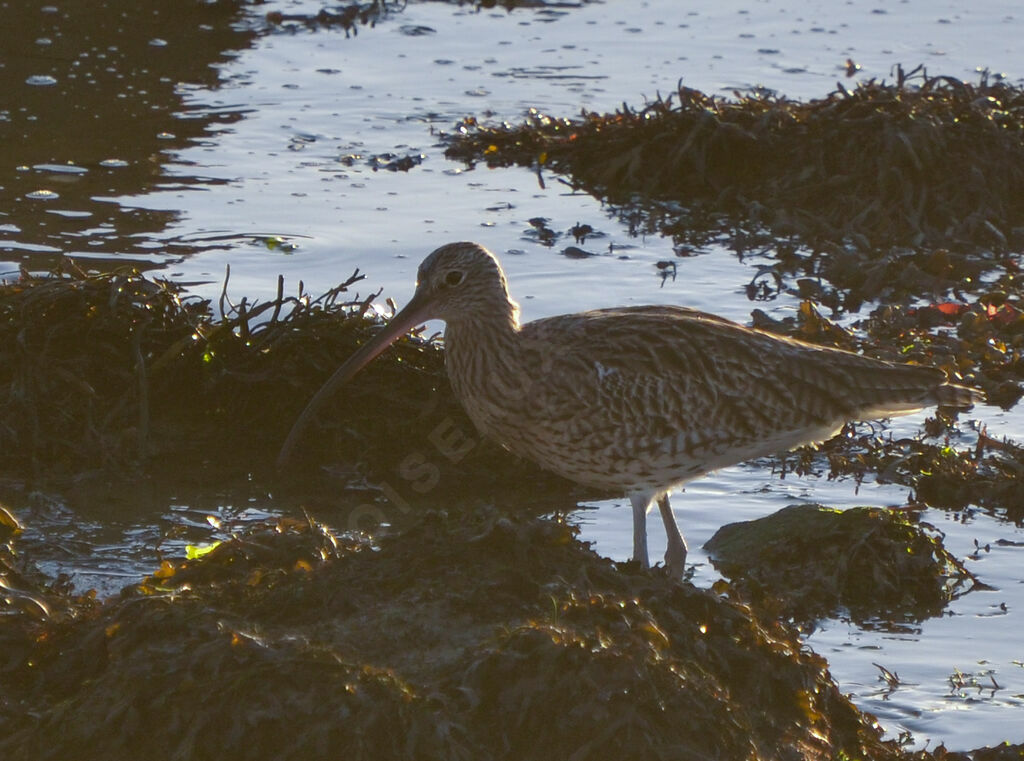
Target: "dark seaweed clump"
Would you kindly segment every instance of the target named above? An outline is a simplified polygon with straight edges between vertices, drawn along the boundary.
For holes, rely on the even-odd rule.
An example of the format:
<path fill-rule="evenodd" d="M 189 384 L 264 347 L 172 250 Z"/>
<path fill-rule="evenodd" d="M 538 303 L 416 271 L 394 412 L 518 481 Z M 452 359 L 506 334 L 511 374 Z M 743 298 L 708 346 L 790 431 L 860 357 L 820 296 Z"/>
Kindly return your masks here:
<path fill-rule="evenodd" d="M 0 283 L 0 472 L 19 478 L 102 471 L 113 474 L 188 469 L 210 462 L 245 472 L 269 469 L 293 421 L 320 384 L 382 323 L 372 299 L 347 296 L 359 274 L 316 298 L 302 291 L 286 296 L 282 281 L 276 298 L 262 303 L 232 302 L 225 291 L 217 303 L 184 294 L 179 286 L 129 270 L 89 274 L 71 263 L 49 276 L 23 275 L 17 282 Z M 480 441 L 452 394 L 443 371 L 443 356 L 436 343 L 416 336 L 401 340 L 391 349 L 393 361 L 375 363 L 326 409 L 300 445 L 294 465 L 299 470 L 327 461 L 346 461 L 381 472 L 397 467 L 442 424 L 445 434 L 460 433 L 473 446 L 456 462 L 439 456 L 437 466 L 491 480 L 520 475 L 524 464 L 499 455 L 495 446 Z"/>
<path fill-rule="evenodd" d="M 564 174 L 572 185 L 608 200 L 625 217 L 692 245 L 723 236 L 737 249 L 784 248 L 797 244 L 811 248 L 814 257 L 790 256 L 791 273 L 822 276 L 848 292 L 851 308 L 880 294 L 866 289 L 871 279 L 918 261 L 921 251 L 945 251 L 946 263 L 936 262 L 947 286 L 975 278 L 1024 244 L 1024 89 L 986 74 L 976 84 L 928 74 L 920 67 L 908 73 L 897 67 L 894 83 L 870 80 L 850 90 L 842 86 L 825 97 L 800 103 L 764 90 L 736 94 L 732 101 L 684 87 L 637 110 L 626 105 L 612 114 L 583 113 L 578 119 L 554 118 L 533 111 L 524 125 L 485 125 L 470 117 L 448 139 L 447 155 L 471 164 L 482 160 L 492 167 L 516 164 Z M 881 279 L 876 285 L 896 294 L 898 284 Z"/>
<path fill-rule="evenodd" d="M 373 547 L 363 541 L 341 539 L 313 521 L 279 520 L 248 528 L 194 560 L 166 562 L 154 575 L 101 606 L 50 596 L 51 616 L 4 610 L 0 631 L 8 645 L 0 662 L 0 753 L 5 759 L 96 758 L 367 758 L 466 759 L 637 758 L 690 759 L 901 758 L 898 746 L 882 741 L 874 721 L 857 710 L 832 682 L 824 660 L 803 648 L 791 629 L 758 619 L 748 608 L 657 574 L 624 572 L 574 539 L 572 528 L 557 522 L 479 510 L 462 514 L 430 513 Z"/>
<path fill-rule="evenodd" d="M 817 505 L 794 505 L 761 519 L 723 526 L 706 545 L 716 566 L 731 579 L 733 588 L 769 615 L 782 616 L 807 625 L 822 617 L 843 614 L 860 623 L 875 619 L 890 621 L 918 621 L 940 613 L 952 599 L 972 589 L 974 578 L 942 545 L 940 533 L 927 524 L 919 524 L 901 512 L 874 508 L 856 508 L 840 511 Z"/>
<path fill-rule="evenodd" d="M 23 275 L 18 281 L 0 285 L 0 441 L 4 470 L 25 473 L 45 467 L 71 470 L 128 468 L 189 447 L 214 451 L 229 440 L 236 445 L 261 438 L 256 426 L 271 423 L 261 412 L 302 392 L 293 385 L 321 363 L 325 368 L 334 363 L 324 357 L 334 349 L 344 356 L 345 317 L 366 310 L 369 305 L 340 299 L 358 275 L 315 300 L 303 293 L 262 304 L 231 304 L 222 296 L 218 318 L 211 302 L 184 295 L 178 286 L 127 270 L 107 274 L 87 273 L 71 263 L 49 276 Z"/>
<path fill-rule="evenodd" d="M 345 5 L 320 9 L 316 14 L 304 13 L 284 13 L 276 10 L 267 13 L 266 19 L 271 28 L 287 31 L 294 31 L 300 27 L 311 29 L 326 28 L 343 29 L 346 37 L 358 35 L 360 27 L 374 28 L 381 19 L 389 14 L 404 10 L 405 4 L 378 0 L 369 2 L 359 3 L 352 2 Z"/>
<path fill-rule="evenodd" d="M 847 330 L 822 315 L 809 300 L 803 303 L 793 318 L 777 321 L 755 312 L 755 323 L 766 330 L 825 345 L 869 353 L 887 360 L 935 365 L 968 385 L 984 389 L 989 403 L 1009 408 L 1019 403 L 1024 379 L 1024 315 L 1016 304 L 1022 303 L 1021 278 L 1007 274 L 980 299 L 944 302 L 918 307 L 881 306 Z M 849 426 L 845 435 L 835 437 L 818 448 L 805 448 L 787 457 L 788 466 L 800 473 L 819 472 L 833 477 L 875 474 L 878 480 L 905 484 L 913 488 L 916 500 L 934 507 L 956 510 L 972 505 L 999 512 L 1016 524 L 1024 520 L 1024 450 L 1018 442 L 990 437 L 983 427 L 976 432 L 974 446 L 954 446 L 960 433 L 954 413 L 942 410 L 926 422 L 923 436 L 898 439 L 882 434 L 873 423 Z"/>
<path fill-rule="evenodd" d="M 956 448 L 948 440 L 928 441 L 923 438 L 895 439 L 870 430 L 864 432 L 834 439 L 822 447 L 827 462 L 827 473 L 833 478 L 843 475 L 861 476 L 867 472 L 874 472 L 878 481 L 900 483 L 913 487 L 912 499 L 921 504 L 954 511 L 973 505 L 997 514 L 1019 525 L 1024 521 L 1024 447 L 1010 440 L 992 438 L 980 431 L 974 448 Z M 947 424 L 941 416 L 930 421 L 935 427 Z"/>
<path fill-rule="evenodd" d="M 875 761 L 998 761 L 1018 757 L 1019 745 L 952 755 L 943 748 L 907 754 L 896 741 L 883 741 L 874 718 L 859 711 L 833 682 L 824 660 L 801 645 L 796 630 L 776 620 L 772 596 L 761 595 L 756 611 L 735 600 L 753 597 L 750 576 L 707 590 L 599 557 L 565 523 L 485 509 L 421 513 L 402 530 L 375 541 L 334 533 L 313 519 L 280 518 L 246 525 L 218 543 L 190 550 L 191 559 L 166 558 L 154 573 L 103 604 L 49 582 L 18 551 L 18 522 L 0 508 L 0 753 L 6 759 L 116 758 L 265 759 L 548 759 L 555 758 L 692 759 L 871 759 Z M 878 566 L 857 561 L 834 574 L 864 573 L 857 586 L 885 590 Z M 933 551 L 931 540 L 910 527 L 892 546 Z M 859 539 L 866 553 L 877 552 L 878 531 Z M 907 581 L 889 577 L 906 595 Z"/>

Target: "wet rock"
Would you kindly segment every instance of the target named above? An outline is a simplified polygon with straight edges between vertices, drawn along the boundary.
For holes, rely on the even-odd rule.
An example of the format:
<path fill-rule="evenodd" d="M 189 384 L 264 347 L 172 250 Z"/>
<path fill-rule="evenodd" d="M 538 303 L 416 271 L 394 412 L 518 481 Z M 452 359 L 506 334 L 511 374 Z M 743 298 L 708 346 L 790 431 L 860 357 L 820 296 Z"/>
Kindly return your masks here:
<path fill-rule="evenodd" d="M 725 525 L 705 544 L 716 567 L 731 579 L 734 590 L 771 616 L 779 616 L 810 625 L 816 620 L 844 613 L 861 622 L 871 619 L 914 621 L 940 614 L 950 600 L 974 587 L 977 580 L 943 547 L 938 530 L 900 511 L 865 507 L 840 511 L 814 504 L 794 505 L 757 520 Z"/>

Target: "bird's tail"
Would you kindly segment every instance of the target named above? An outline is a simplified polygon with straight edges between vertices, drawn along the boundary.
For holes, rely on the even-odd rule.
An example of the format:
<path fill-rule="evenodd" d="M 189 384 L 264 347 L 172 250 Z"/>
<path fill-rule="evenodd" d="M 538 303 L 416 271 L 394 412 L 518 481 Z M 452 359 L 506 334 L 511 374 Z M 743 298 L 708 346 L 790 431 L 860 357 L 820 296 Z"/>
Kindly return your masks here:
<path fill-rule="evenodd" d="M 885 373 L 874 372 L 862 378 L 858 403 L 850 413 L 850 417 L 864 419 L 908 414 L 932 406 L 963 410 L 971 408 L 975 403 L 985 401 L 985 396 L 981 391 L 961 385 L 947 382 L 942 371 L 932 367 L 905 365 L 896 366 L 890 365 Z"/>
<path fill-rule="evenodd" d="M 934 399 L 938 406 L 962 409 L 967 409 L 980 402 L 984 402 L 986 398 L 984 393 L 977 389 L 950 383 L 945 383 L 936 387 L 933 392 Z"/>

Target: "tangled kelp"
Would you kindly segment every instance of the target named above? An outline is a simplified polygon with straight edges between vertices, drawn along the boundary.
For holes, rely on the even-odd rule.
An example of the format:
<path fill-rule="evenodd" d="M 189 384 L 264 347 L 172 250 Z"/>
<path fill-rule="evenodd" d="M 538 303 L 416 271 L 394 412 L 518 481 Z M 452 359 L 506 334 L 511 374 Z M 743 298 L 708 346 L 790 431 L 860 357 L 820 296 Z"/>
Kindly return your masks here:
<path fill-rule="evenodd" d="M 793 505 L 765 518 L 723 526 L 706 545 L 716 566 L 731 579 L 733 589 L 765 611 L 809 624 L 824 616 L 834 616 L 844 611 L 854 620 L 918 621 L 940 613 L 953 598 L 970 590 L 976 582 L 964 566 L 943 547 L 939 533 L 929 524 L 920 524 L 901 512 L 876 508 L 830 509 L 820 505 Z"/>
<path fill-rule="evenodd" d="M 321 9 L 315 13 L 285 13 L 276 10 L 267 13 L 266 19 L 271 28 L 292 32 L 301 27 L 309 29 L 343 29 L 346 37 L 357 36 L 360 28 L 374 28 L 377 24 L 390 16 L 403 12 L 407 5 L 406 1 L 371 0 L 367 2 L 355 2 Z M 472 3 L 478 10 L 501 7 L 509 11 L 519 8 L 545 9 L 550 3 L 545 0 L 450 0 L 457 5 Z M 428 27 L 411 25 L 400 29 L 403 33 L 412 36 L 430 34 L 436 31 Z M 581 5 L 590 0 L 580 0 Z"/>
<path fill-rule="evenodd" d="M 345 298 L 350 288 L 362 278 L 357 274 L 317 298 L 303 292 L 286 296 L 282 281 L 276 298 L 262 303 L 231 302 L 225 290 L 219 304 L 186 295 L 178 286 L 128 270 L 111 273 L 87 273 L 70 263 L 52 276 L 23 275 L 18 281 L 0 285 L 0 448 L 4 453 L 0 466 L 6 473 L 77 473 L 93 469 L 124 472 L 137 468 L 187 467 L 208 461 L 237 465 L 248 471 L 270 464 L 296 414 L 323 381 L 380 323 L 372 298 Z M 440 424 L 472 434 L 472 426 L 454 399 L 444 376 L 442 353 L 434 342 L 415 337 L 400 341 L 392 351 L 397 361 L 377 363 L 337 404 L 301 446 L 299 464 L 341 459 L 386 471 L 411 453 L 410 438 L 420 446 Z M 480 442 L 459 466 L 493 479 L 522 466 L 502 463 L 493 446 Z M 456 464 L 439 457 L 442 468 Z M 482 457 L 489 467 L 475 467 Z"/>
<path fill-rule="evenodd" d="M 9 759 L 166 757 L 211 758 L 321 758 L 342 753 L 348 758 L 671 758 L 675 759 L 900 758 L 898 746 L 883 742 L 872 719 L 859 713 L 829 678 L 824 661 L 801 646 L 793 633 L 713 594 L 657 575 L 624 573 L 574 539 L 572 528 L 557 522 L 478 511 L 458 515 L 431 513 L 376 546 L 336 537 L 314 522 L 282 521 L 254 527 L 191 561 L 177 561 L 105 605 L 60 622 L 9 619 L 2 626 L 32 633 L 27 649 L 5 666 L 0 751 Z"/>
<path fill-rule="evenodd" d="M 920 67 L 908 73 L 898 67 L 893 84 L 871 80 L 849 90 L 842 86 L 824 98 L 799 103 L 760 89 L 728 100 L 687 88 L 635 110 L 625 105 L 613 114 L 584 113 L 579 119 L 554 118 L 533 111 L 525 124 L 488 126 L 468 117 L 448 139 L 447 155 L 471 164 L 482 160 L 493 166 L 517 164 L 567 175 L 571 183 L 622 208 L 624 216 L 650 216 L 654 227 L 683 241 L 701 243 L 722 233 L 739 249 L 773 246 L 788 238 L 831 256 L 850 246 L 861 263 L 865 257 L 884 258 L 898 248 L 952 251 L 952 267 L 943 274 L 948 286 L 991 266 L 998 254 L 1024 246 L 1024 89 L 985 74 L 974 84 L 943 76 L 930 77 Z M 855 293 L 855 302 L 878 295 L 864 292 L 866 274 L 858 267 L 833 266 L 828 256 L 815 260 L 816 273 Z M 758 227 L 771 232 L 759 237 Z"/>
<path fill-rule="evenodd" d="M 821 448 L 827 459 L 827 474 L 832 478 L 842 475 L 861 477 L 867 472 L 875 473 L 877 481 L 901 483 L 913 488 L 912 498 L 922 504 L 949 510 L 960 510 L 974 504 L 1019 524 L 1024 517 L 1024 448 L 1012 441 L 992 439 L 981 430 L 975 448 L 958 449 L 946 441 L 928 442 L 921 438 L 895 439 L 869 431 L 857 435 L 835 438 Z M 799 472 L 808 472 L 815 469 L 813 452 L 806 451 L 807 460 L 794 468 Z"/>
<path fill-rule="evenodd" d="M 755 313 L 755 324 L 767 330 L 829 346 L 868 353 L 885 359 L 933 365 L 985 391 L 989 403 L 1011 408 L 1020 401 L 1024 379 L 1024 315 L 1018 305 L 1024 303 L 1020 277 L 1007 274 L 979 299 L 972 301 L 948 301 L 916 308 L 881 306 L 852 326 L 858 331 L 843 328 L 823 316 L 808 300 L 791 319 L 772 320 L 762 313 Z M 929 440 L 922 436 L 897 440 L 879 433 L 875 426 L 854 427 L 816 448 L 805 448 L 786 458 L 798 473 L 823 472 L 833 477 L 874 473 L 879 480 L 902 483 L 914 488 L 916 499 L 935 507 L 959 510 L 970 503 L 1001 512 L 1012 521 L 1024 521 L 1024 449 L 1016 442 L 992 438 L 982 428 L 972 446 L 958 447 L 942 435 L 955 433 L 955 419 L 942 411 L 925 423 Z"/>
<path fill-rule="evenodd" d="M 958 752 L 950 752 L 941 746 L 937 748 L 932 758 L 936 761 L 1021 761 L 1024 757 L 1024 744 L 1012 744 L 1007 741 L 997 746 L 980 748 L 968 753 Z M 913 757 L 913 761 L 923 761 L 922 757 L 916 754 Z"/>
<path fill-rule="evenodd" d="M 302 13 L 285 13 L 276 10 L 267 13 L 266 20 L 271 27 L 291 31 L 300 26 L 312 29 L 322 28 L 339 28 L 344 31 L 346 37 L 357 36 L 360 26 L 374 28 L 378 22 L 389 14 L 404 11 L 405 3 L 388 2 L 384 0 L 371 0 L 371 2 L 358 3 L 354 2 L 336 7 L 320 9 L 316 14 Z"/>
<path fill-rule="evenodd" d="M 482 510 L 428 513 L 376 543 L 335 534 L 314 520 L 277 519 L 250 525 L 213 547 L 194 548 L 193 559 L 166 560 L 155 573 L 104 604 L 50 593 L 53 613 L 42 617 L 22 608 L 0 616 L 4 658 L 0 659 L 0 754 L 11 759 L 158 757 L 280 759 L 300 758 L 547 759 L 553 758 L 788 759 L 856 758 L 877 761 L 941 761 L 1012 758 L 1009 747 L 966 754 L 904 752 L 896 741 L 883 741 L 873 717 L 859 712 L 833 682 L 822 659 L 801 645 L 793 630 L 707 590 L 597 557 L 565 523 Z"/>

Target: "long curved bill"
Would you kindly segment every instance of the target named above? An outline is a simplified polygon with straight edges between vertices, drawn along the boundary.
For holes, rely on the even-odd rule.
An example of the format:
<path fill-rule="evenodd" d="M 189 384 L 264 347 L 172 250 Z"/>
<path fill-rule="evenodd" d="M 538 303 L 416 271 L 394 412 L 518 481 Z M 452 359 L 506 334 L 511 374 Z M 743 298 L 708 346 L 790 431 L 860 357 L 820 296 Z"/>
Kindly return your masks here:
<path fill-rule="evenodd" d="M 342 364 L 311 399 L 293 425 L 278 455 L 276 465 L 279 470 L 287 465 L 295 446 L 309 423 L 321 407 L 339 387 L 348 381 L 392 344 L 396 340 L 417 325 L 429 319 L 431 303 L 417 291 L 407 305 L 395 315 L 382 331 L 361 347 L 346 361 Z"/>

